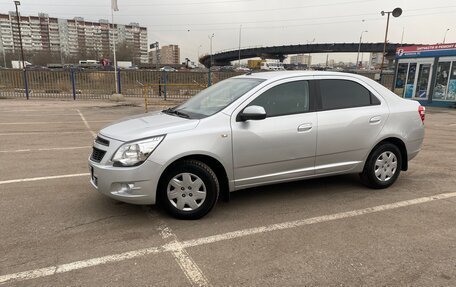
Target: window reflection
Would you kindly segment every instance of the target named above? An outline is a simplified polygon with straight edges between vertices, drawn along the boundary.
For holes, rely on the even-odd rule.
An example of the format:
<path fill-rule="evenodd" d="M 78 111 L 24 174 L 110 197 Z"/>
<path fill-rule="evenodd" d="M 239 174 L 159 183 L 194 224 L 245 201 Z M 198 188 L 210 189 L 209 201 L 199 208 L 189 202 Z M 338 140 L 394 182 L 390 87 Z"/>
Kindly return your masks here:
<path fill-rule="evenodd" d="M 398 66 L 397 79 L 396 77 L 395 87 L 394 91 L 397 95 L 402 96 L 404 95 L 404 91 L 405 83 L 407 75 L 408 63 L 400 63 Z"/>
<path fill-rule="evenodd" d="M 408 74 L 407 81 L 405 89 L 404 97 L 407 98 L 412 98 L 413 94 L 415 77 L 416 73 L 416 68 L 417 64 L 415 63 L 410 63 Z"/>
<path fill-rule="evenodd" d="M 452 65 L 452 69 L 451 71 L 450 78 L 448 86 L 448 91 L 447 98 L 445 99 L 454 101 L 456 98 L 456 61 L 454 61 Z"/>
<path fill-rule="evenodd" d="M 444 100 L 446 98 L 447 88 L 449 78 L 450 74 L 450 70 L 451 62 L 439 62 L 437 67 L 437 71 L 436 82 L 434 89 L 434 93 L 433 98 L 436 99 Z"/>

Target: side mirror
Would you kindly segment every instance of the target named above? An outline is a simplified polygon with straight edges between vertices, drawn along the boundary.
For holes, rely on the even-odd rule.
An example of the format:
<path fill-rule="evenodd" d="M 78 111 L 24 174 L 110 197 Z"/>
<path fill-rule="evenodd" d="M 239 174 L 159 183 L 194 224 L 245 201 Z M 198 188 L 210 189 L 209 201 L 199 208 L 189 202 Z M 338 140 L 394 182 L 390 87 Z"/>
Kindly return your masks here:
<path fill-rule="evenodd" d="M 252 105 L 254 106 L 249 106 L 244 109 L 240 114 L 239 117 L 240 121 L 255 120 L 260 120 L 265 119 L 267 115 L 265 110 L 262 106 L 258 106 Z"/>

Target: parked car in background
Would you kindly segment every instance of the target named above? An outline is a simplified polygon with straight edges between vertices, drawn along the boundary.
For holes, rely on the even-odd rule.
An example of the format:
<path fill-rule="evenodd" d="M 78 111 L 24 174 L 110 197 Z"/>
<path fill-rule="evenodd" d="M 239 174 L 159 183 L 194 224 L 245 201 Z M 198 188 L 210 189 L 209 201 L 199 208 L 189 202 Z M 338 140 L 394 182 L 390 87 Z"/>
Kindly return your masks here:
<path fill-rule="evenodd" d="M 269 184 L 348 173 L 359 173 L 361 180 L 366 186 L 377 189 L 390 187 L 397 179 L 401 171 L 408 170 L 408 162 L 416 156 L 421 148 L 424 136 L 424 108 L 418 102 L 401 98 L 375 81 L 359 75 L 331 72 L 302 71 L 298 72 L 271 72 L 242 75 L 222 81 L 206 89 L 179 106 L 134 117 L 113 124 L 101 130 L 96 138 L 89 161 L 92 185 L 101 193 L 117 200 L 137 204 L 160 204 L 172 215 L 178 218 L 195 219 L 206 215 L 214 206 L 220 196 L 227 199 L 232 191 Z"/>
<path fill-rule="evenodd" d="M 222 66 L 219 71 L 222 72 L 233 72 L 237 69 L 233 66 Z"/>
<path fill-rule="evenodd" d="M 165 66 L 161 68 L 160 67 L 160 71 L 173 72 L 177 71 L 177 70 L 169 66 Z"/>
<path fill-rule="evenodd" d="M 249 68 L 245 67 L 237 67 L 235 70 L 235 71 L 240 72 L 250 72 L 251 70 Z"/>

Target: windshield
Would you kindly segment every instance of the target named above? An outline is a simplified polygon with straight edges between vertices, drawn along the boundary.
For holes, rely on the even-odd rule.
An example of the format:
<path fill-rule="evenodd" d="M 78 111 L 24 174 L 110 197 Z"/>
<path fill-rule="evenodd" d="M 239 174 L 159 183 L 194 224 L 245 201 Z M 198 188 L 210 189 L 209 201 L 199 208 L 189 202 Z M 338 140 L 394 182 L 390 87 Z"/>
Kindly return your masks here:
<path fill-rule="evenodd" d="M 265 80 L 261 79 L 245 78 L 233 78 L 231 79 L 224 80 L 208 88 L 203 90 L 183 104 L 174 108 L 173 110 L 183 113 L 192 118 L 203 118 L 215 114 L 227 106 L 247 92 Z"/>

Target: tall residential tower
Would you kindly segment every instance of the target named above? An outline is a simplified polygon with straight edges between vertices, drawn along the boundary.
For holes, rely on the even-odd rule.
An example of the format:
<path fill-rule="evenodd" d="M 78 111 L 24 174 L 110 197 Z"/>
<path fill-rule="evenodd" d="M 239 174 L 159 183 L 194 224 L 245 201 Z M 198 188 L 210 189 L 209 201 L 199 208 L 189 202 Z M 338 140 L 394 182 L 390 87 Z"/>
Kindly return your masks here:
<path fill-rule="evenodd" d="M 148 63 L 147 42 L 147 27 L 140 27 L 138 23 L 131 23 L 128 25 L 114 24 L 114 28 L 107 20 L 100 20 L 96 22 L 85 21 L 82 17 L 76 17 L 73 19 L 63 19 L 55 18 L 41 12 L 38 16 L 19 16 L 20 20 L 23 45 L 25 51 L 34 52 L 49 51 L 48 52 L 60 53 L 62 57 L 81 56 L 90 55 L 97 58 L 110 57 L 113 46 L 114 31 L 117 44 L 125 43 L 135 58 L 141 63 Z M 7 53 L 14 53 L 20 50 L 19 32 L 17 25 L 17 20 L 15 12 L 9 12 L 9 14 L 0 14 L 0 51 Z"/>

